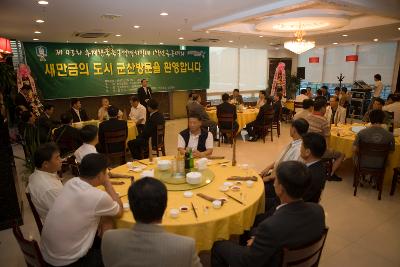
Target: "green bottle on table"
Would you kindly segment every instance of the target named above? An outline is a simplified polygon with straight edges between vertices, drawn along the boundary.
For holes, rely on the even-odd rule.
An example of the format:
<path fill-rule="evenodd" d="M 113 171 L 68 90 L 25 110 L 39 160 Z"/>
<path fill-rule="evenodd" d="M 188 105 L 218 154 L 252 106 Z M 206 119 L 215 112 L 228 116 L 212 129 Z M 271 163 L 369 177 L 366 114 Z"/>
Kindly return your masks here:
<path fill-rule="evenodd" d="M 189 152 L 189 163 L 190 169 L 193 169 L 194 167 L 194 161 L 192 149 L 190 147 Z"/>

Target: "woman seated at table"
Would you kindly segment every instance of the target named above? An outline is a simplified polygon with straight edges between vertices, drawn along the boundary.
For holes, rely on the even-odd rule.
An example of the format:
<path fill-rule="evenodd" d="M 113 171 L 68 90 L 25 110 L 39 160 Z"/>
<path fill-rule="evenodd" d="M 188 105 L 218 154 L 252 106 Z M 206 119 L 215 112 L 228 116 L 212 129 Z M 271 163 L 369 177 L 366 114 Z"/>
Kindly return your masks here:
<path fill-rule="evenodd" d="M 109 119 L 108 108 L 111 106 L 108 99 L 109 98 L 103 97 L 101 101 L 102 102 L 101 106 L 98 111 L 98 118 L 100 121 L 107 120 Z M 120 109 L 118 112 L 118 119 L 122 119 L 123 115 L 122 111 Z"/>
<path fill-rule="evenodd" d="M 190 148 L 193 152 L 193 157 L 198 158 L 206 157 L 211 155 L 213 151 L 213 137 L 212 133 L 206 130 L 201 128 L 202 123 L 201 118 L 197 113 L 191 113 L 189 116 L 189 123 L 188 128 L 184 130 L 178 134 L 178 150 L 183 156 Z"/>
<path fill-rule="evenodd" d="M 257 115 L 256 120 L 248 124 L 247 124 L 246 128 L 248 132 L 249 138 L 249 140 L 247 141 L 253 142 L 257 141 L 259 136 L 255 129 L 256 126 L 262 126 L 264 123 L 264 117 L 266 112 L 269 111 L 273 111 L 273 108 L 271 104 L 272 103 L 272 99 L 271 97 L 267 97 L 267 101 L 260 109 L 258 114 Z"/>
<path fill-rule="evenodd" d="M 259 90 L 259 98 L 257 102 L 256 107 L 259 108 L 265 104 L 266 102 L 266 92 L 265 90 L 261 90 L 260 92 Z"/>

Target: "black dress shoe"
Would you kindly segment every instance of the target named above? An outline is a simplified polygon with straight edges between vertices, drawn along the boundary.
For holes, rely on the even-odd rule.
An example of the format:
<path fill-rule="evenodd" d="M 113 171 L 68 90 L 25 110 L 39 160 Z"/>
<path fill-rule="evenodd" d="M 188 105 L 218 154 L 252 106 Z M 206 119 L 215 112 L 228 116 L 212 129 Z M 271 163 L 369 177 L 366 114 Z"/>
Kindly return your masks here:
<path fill-rule="evenodd" d="M 343 179 L 335 174 L 332 175 L 326 180 L 331 181 L 342 181 Z"/>

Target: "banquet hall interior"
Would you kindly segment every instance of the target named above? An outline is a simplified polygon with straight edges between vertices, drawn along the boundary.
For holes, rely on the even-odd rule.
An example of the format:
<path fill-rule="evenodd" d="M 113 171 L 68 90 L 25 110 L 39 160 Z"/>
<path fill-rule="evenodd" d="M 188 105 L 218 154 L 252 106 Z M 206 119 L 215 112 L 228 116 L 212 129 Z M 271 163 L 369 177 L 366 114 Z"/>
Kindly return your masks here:
<path fill-rule="evenodd" d="M 102 0 L 1 0 L 0 14 L 0 266 L 304 266 L 399 267 L 400 261 L 400 0 L 201 0 L 108 1 Z"/>

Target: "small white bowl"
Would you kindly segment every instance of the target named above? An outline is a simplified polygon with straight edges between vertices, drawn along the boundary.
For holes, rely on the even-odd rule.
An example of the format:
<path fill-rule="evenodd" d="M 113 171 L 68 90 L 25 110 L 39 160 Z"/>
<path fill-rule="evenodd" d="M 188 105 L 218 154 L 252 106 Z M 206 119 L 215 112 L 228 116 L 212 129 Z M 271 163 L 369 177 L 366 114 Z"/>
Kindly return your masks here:
<path fill-rule="evenodd" d="M 183 194 L 185 198 L 189 198 L 193 197 L 193 192 L 189 191 L 185 191 Z"/>
<path fill-rule="evenodd" d="M 141 167 L 135 167 L 131 169 L 133 172 L 142 172 L 143 170 L 143 168 Z"/>
<path fill-rule="evenodd" d="M 229 187 L 224 185 L 223 185 L 219 187 L 219 191 L 223 192 L 227 192 L 229 189 Z"/>
<path fill-rule="evenodd" d="M 158 160 L 157 163 L 157 168 L 162 171 L 165 171 L 171 168 L 171 161 L 169 160 Z"/>
<path fill-rule="evenodd" d="M 233 183 L 231 182 L 224 182 L 223 185 L 228 187 L 233 186 Z"/>
<path fill-rule="evenodd" d="M 154 169 L 150 170 L 145 170 L 140 174 L 140 178 L 149 177 L 154 177 Z"/>
<path fill-rule="evenodd" d="M 248 188 L 249 188 L 253 187 L 254 183 L 255 182 L 251 180 L 247 180 L 249 181 L 246 181 L 246 184 Z"/>
<path fill-rule="evenodd" d="M 188 184 L 192 184 L 193 185 L 201 183 L 202 174 L 199 172 L 190 172 L 186 174 L 186 181 Z"/>
<path fill-rule="evenodd" d="M 179 217 L 179 213 L 180 213 L 179 209 L 170 209 L 170 212 L 169 213 L 171 218 L 175 218 Z"/>
<path fill-rule="evenodd" d="M 133 162 L 127 162 L 126 164 L 129 169 L 132 169 L 133 167 Z"/>
<path fill-rule="evenodd" d="M 212 203 L 213 208 L 217 209 L 221 208 L 222 204 L 223 203 L 219 200 L 214 200 Z"/>

